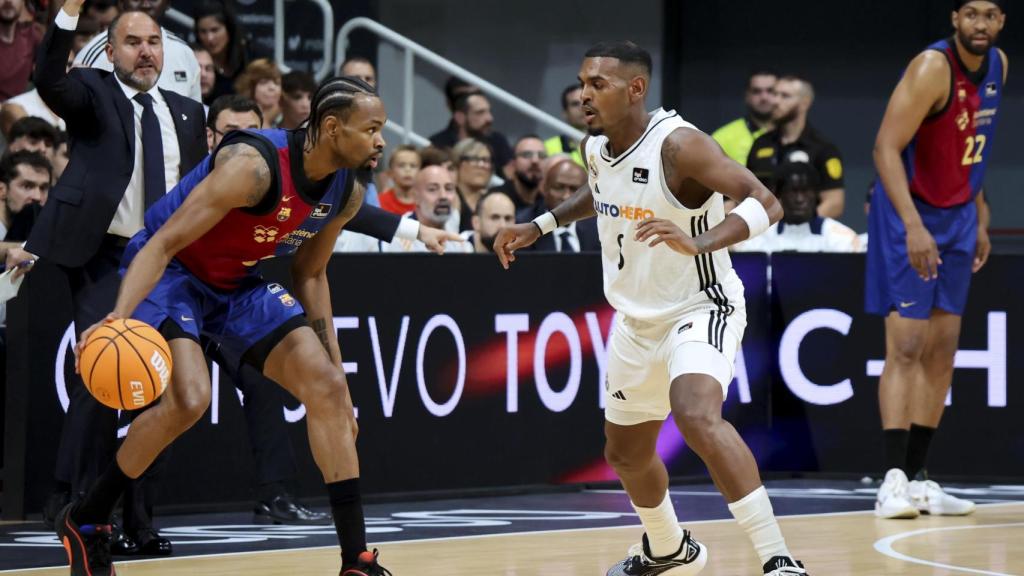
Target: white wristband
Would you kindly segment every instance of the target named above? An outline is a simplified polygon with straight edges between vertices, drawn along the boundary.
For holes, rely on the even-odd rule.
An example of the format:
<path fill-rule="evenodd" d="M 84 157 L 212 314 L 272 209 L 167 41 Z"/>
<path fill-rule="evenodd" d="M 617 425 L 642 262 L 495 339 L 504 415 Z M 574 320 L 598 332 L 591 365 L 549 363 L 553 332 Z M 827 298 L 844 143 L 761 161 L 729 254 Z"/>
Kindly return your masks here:
<path fill-rule="evenodd" d="M 764 232 L 770 225 L 770 220 L 761 202 L 753 198 L 748 197 L 733 209 L 731 213 L 738 216 L 744 220 L 748 226 L 749 232 L 748 238 L 752 238 Z"/>
<path fill-rule="evenodd" d="M 548 211 L 532 220 L 533 223 L 537 225 L 540 230 L 542 235 L 547 234 L 555 230 L 558 226 L 557 220 L 552 212 Z"/>
<path fill-rule="evenodd" d="M 417 240 L 420 229 L 420 223 L 417 221 L 410 218 L 402 218 L 394 236 L 394 240 L 404 240 L 413 241 Z"/>

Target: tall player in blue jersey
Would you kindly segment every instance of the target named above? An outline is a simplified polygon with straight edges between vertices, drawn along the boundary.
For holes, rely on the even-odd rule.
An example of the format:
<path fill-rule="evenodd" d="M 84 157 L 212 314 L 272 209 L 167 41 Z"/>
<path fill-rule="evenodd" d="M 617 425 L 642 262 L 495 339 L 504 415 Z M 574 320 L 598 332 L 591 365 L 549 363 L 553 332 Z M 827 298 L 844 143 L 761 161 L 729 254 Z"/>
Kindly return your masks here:
<path fill-rule="evenodd" d="M 993 46 L 1006 21 L 1002 0 L 955 0 L 952 13 L 953 37 L 934 43 L 912 60 L 890 99 L 875 145 L 874 158 L 880 180 L 873 195 L 869 219 L 869 244 L 866 281 L 866 311 L 885 316 L 886 358 L 878 392 L 885 440 L 886 478 L 877 495 L 876 514 L 884 518 L 915 518 L 920 513 L 962 515 L 973 512 L 974 503 L 948 495 L 934 481 L 914 479 L 923 471 L 931 438 L 940 421 L 951 380 L 971 275 L 983 266 L 989 254 L 988 211 L 982 192 L 983 173 L 991 150 L 1008 63 L 1005 53 Z"/>
<path fill-rule="evenodd" d="M 389 574 L 366 548 L 355 439 L 358 431 L 334 329 L 326 270 L 337 235 L 362 206 L 363 189 L 354 179 L 355 169 L 375 166 L 385 146 L 381 133 L 386 117 L 381 101 L 370 86 L 355 78 L 342 77 L 325 81 L 314 94 L 308 126 L 295 131 L 273 130 L 229 133 L 217 149 L 146 213 L 145 228 L 132 239 L 125 253 L 126 270 L 114 311 L 103 321 L 132 316 L 159 328 L 170 344 L 174 366 L 172 380 L 160 402 L 135 420 L 116 457 L 82 502 L 68 506 L 57 516 L 58 533 L 68 552 L 72 575 L 114 575 L 105 536 L 110 512 L 128 480 L 140 476 L 165 447 L 202 417 L 210 401 L 210 381 L 199 340 L 201 330 L 284 387 L 305 405 L 312 454 L 324 477 L 342 552 L 341 576 L 372 576 Z M 292 268 L 295 298 L 280 285 L 265 282 L 255 268 L 260 260 L 294 252 Z M 417 237 L 438 252 L 454 234 L 421 226 Z M 82 333 L 83 343 L 99 323 Z"/>

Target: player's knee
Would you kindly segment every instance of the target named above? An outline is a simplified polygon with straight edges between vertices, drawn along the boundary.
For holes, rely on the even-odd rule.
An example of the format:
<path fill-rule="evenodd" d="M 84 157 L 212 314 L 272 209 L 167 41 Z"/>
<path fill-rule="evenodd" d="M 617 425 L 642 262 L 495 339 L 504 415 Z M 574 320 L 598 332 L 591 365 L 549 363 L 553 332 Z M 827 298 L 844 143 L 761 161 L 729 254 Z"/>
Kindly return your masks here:
<path fill-rule="evenodd" d="M 620 475 L 629 475 L 646 470 L 653 455 L 641 449 L 635 444 L 624 442 L 616 442 L 608 440 L 605 446 L 604 454 L 606 462 Z"/>
<path fill-rule="evenodd" d="M 307 406 L 307 411 L 321 412 L 348 417 L 352 417 L 353 413 L 346 379 L 344 373 L 339 369 L 333 366 L 327 365 L 316 373 L 303 387 L 304 392 L 302 402 Z"/>
<path fill-rule="evenodd" d="M 195 390 L 191 390 L 176 396 L 174 404 L 173 414 L 178 425 L 184 428 L 190 427 L 198 421 L 206 411 L 210 403 L 210 392 L 208 388 L 198 388 Z"/>
<path fill-rule="evenodd" d="M 714 429 L 721 421 L 720 414 L 697 407 L 680 406 L 673 410 L 673 417 L 677 426 L 690 445 L 698 445 L 702 443 L 713 434 Z"/>
<path fill-rule="evenodd" d="M 892 339 L 892 344 L 888 347 L 886 360 L 903 364 L 910 364 L 920 362 L 924 353 L 925 343 L 925 338 L 921 335 L 911 334 Z"/>

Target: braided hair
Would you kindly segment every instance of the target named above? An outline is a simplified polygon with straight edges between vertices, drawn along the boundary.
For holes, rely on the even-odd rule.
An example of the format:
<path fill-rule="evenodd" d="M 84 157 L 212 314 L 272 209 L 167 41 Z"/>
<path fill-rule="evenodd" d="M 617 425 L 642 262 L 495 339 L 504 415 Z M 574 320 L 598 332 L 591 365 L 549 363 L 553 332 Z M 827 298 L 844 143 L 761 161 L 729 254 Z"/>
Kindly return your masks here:
<path fill-rule="evenodd" d="M 350 76 L 336 76 L 324 80 L 319 86 L 313 96 L 310 109 L 310 115 L 306 124 L 309 136 L 308 141 L 310 146 L 318 140 L 321 121 L 330 114 L 340 115 L 345 118 L 352 107 L 357 96 L 366 95 L 377 97 L 376 90 L 369 84 L 358 78 Z"/>

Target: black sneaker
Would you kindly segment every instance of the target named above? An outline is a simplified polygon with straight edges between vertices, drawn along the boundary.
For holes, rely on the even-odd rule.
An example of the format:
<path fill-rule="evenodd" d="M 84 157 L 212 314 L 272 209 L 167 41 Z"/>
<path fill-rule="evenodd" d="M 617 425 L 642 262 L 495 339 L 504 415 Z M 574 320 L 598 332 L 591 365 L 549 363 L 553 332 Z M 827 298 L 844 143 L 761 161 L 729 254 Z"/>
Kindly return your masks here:
<path fill-rule="evenodd" d="M 314 511 L 293 500 L 290 495 L 284 494 L 275 497 L 269 501 L 258 502 L 254 510 L 254 519 L 257 524 L 285 524 L 312 525 L 327 524 L 331 522 L 329 514 Z"/>
<path fill-rule="evenodd" d="M 71 576 L 116 576 L 116 572 L 111 562 L 110 545 L 111 529 L 110 525 L 85 524 L 78 526 L 71 517 L 75 505 L 73 503 L 65 506 L 55 518 L 57 536 L 67 552 Z"/>
<path fill-rule="evenodd" d="M 763 572 L 765 576 L 789 576 L 806 575 L 808 574 L 802 563 L 785 556 L 775 556 L 763 565 Z"/>
<path fill-rule="evenodd" d="M 368 551 L 362 552 L 359 556 L 356 564 L 342 567 L 340 576 L 392 576 L 391 572 L 379 565 L 378 560 L 379 551 L 375 548 L 372 552 Z"/>
<path fill-rule="evenodd" d="M 701 572 L 707 563 L 708 555 L 707 549 L 704 545 L 692 538 L 688 530 L 684 530 L 679 549 L 673 554 L 662 557 L 655 557 L 651 552 L 647 535 L 643 535 L 641 543 L 633 545 L 629 550 L 627 558 L 614 566 L 607 572 L 607 576 L 692 576 Z"/>

